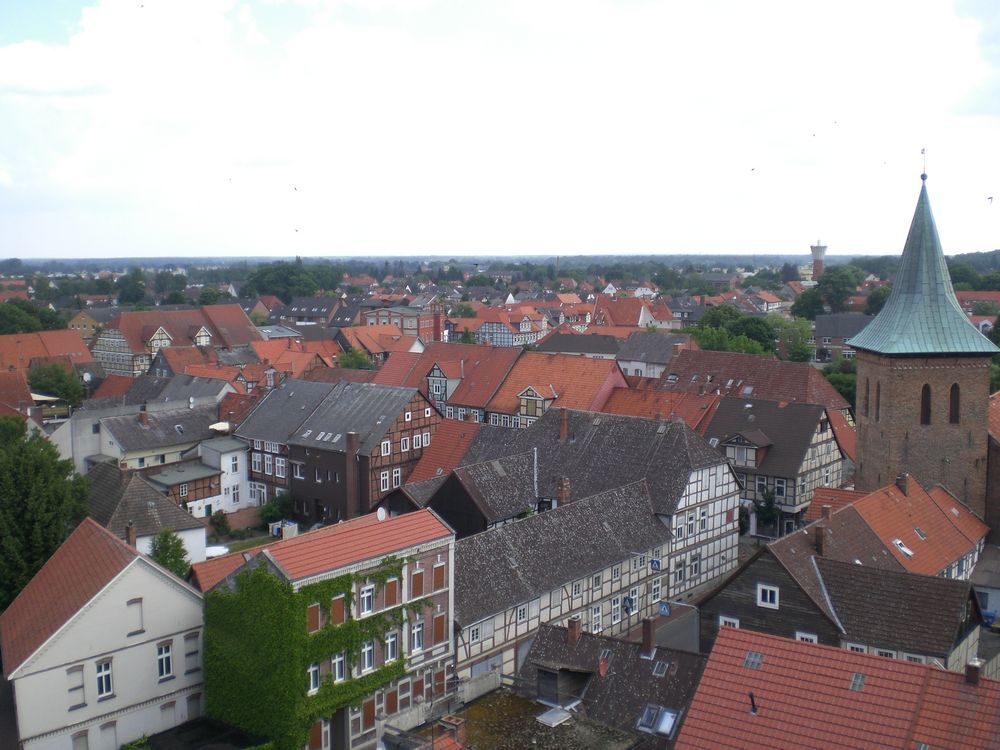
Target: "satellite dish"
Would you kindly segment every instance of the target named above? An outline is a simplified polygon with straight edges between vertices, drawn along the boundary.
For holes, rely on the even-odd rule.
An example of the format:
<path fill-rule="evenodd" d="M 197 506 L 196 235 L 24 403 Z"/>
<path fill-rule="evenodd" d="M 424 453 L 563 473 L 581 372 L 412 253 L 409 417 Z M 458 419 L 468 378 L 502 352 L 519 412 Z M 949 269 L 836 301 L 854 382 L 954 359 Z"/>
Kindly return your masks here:
<path fill-rule="evenodd" d="M 386 511 L 384 507 L 379 507 L 376 512 L 377 519 L 380 523 L 386 519 L 387 515 Z"/>

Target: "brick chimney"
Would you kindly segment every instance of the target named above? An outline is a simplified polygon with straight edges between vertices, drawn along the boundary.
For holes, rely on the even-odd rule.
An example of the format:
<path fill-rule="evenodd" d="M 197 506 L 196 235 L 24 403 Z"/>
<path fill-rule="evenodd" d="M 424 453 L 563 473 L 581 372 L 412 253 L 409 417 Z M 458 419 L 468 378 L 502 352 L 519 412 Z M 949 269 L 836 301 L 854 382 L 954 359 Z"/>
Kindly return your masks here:
<path fill-rule="evenodd" d="M 967 684 L 974 685 L 978 685 L 980 681 L 981 671 L 983 660 L 974 657 L 966 666 L 965 673 L 965 679 Z"/>
<path fill-rule="evenodd" d="M 559 438 L 560 442 L 567 442 L 569 435 L 569 421 L 568 412 L 565 407 L 560 407 L 560 433 Z"/>
<path fill-rule="evenodd" d="M 464 748 L 466 745 L 466 720 L 453 714 L 449 714 L 442 717 L 439 721 L 440 727 L 444 730 L 444 734 L 451 737 L 459 746 Z"/>
<path fill-rule="evenodd" d="M 830 538 L 830 533 L 825 520 L 816 523 L 814 532 L 816 552 L 819 557 L 824 557 L 829 550 Z"/>
<path fill-rule="evenodd" d="M 571 617 L 568 621 L 567 630 L 567 642 L 571 645 L 575 645 L 580 641 L 582 630 L 582 624 L 579 615 Z"/>
<path fill-rule="evenodd" d="M 655 636 L 654 620 L 651 618 L 644 618 L 642 621 L 642 653 L 652 655 L 655 648 Z"/>
<path fill-rule="evenodd" d="M 556 497 L 557 507 L 561 507 L 565 505 L 569 504 L 571 495 L 571 485 L 569 477 L 559 477 L 557 481 Z"/>
<path fill-rule="evenodd" d="M 144 404 L 140 406 L 140 410 L 137 416 L 139 423 L 144 426 L 148 426 L 148 413 L 146 409 L 146 405 Z"/>
<path fill-rule="evenodd" d="M 903 473 L 898 475 L 895 482 L 896 485 L 905 496 L 909 496 L 909 486 L 910 478 L 907 473 Z"/>
<path fill-rule="evenodd" d="M 127 525 L 126 530 L 126 543 L 134 549 L 137 548 L 137 533 L 132 521 L 130 520 Z"/>
<path fill-rule="evenodd" d="M 828 521 L 832 519 L 832 506 L 828 504 L 824 504 L 822 507 L 822 518 L 824 521 Z"/>
<path fill-rule="evenodd" d="M 348 518 L 353 517 L 351 508 L 356 508 L 359 515 L 365 514 L 368 510 L 366 501 L 360 497 L 359 468 L 359 460 L 358 453 L 359 443 L 358 432 L 346 432 L 345 441 L 345 505 Z"/>

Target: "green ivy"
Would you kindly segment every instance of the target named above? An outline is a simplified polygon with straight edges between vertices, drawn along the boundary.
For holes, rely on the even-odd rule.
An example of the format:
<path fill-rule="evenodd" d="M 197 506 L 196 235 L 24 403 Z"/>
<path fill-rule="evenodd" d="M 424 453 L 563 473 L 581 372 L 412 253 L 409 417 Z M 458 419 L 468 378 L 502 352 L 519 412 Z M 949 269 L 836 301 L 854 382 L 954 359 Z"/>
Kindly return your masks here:
<path fill-rule="evenodd" d="M 205 620 L 204 679 L 208 715 L 272 740 L 273 750 L 298 750 L 306 743 L 310 727 L 319 718 L 330 717 L 341 708 L 358 704 L 368 695 L 405 674 L 406 666 L 402 659 L 361 677 L 333 684 L 329 676 L 313 696 L 307 694 L 307 670 L 310 663 L 324 661 L 343 651 L 349 665 L 354 666 L 364 641 L 382 639 L 389 630 L 402 626 L 405 613 L 421 611 L 429 603 L 425 598 L 358 620 L 349 617 L 340 625 L 328 624 L 315 633 L 307 633 L 308 607 L 317 602 L 327 609 L 331 600 L 343 594 L 347 613 L 353 610 L 355 584 L 373 580 L 379 589 L 391 578 L 402 578 L 403 560 L 389 556 L 375 569 L 340 576 L 306 586 L 298 591 L 260 565 L 238 574 L 233 591 L 215 590 L 205 596 Z"/>

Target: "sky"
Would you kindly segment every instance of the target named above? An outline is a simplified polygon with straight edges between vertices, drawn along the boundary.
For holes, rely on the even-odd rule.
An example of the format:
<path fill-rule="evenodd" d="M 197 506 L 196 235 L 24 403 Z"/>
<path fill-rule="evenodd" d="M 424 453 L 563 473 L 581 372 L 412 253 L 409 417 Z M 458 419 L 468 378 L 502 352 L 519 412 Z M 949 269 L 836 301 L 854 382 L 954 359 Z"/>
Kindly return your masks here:
<path fill-rule="evenodd" d="M 48 258 L 236 256 L 804 253 L 819 240 L 834 254 L 899 254 L 905 240 L 926 159 L 927 187 L 946 254 L 1000 249 L 1000 4 L 992 0 L 881 0 L 877 2 L 576 0 L 103 0 L 0 2 L 0 257 Z"/>

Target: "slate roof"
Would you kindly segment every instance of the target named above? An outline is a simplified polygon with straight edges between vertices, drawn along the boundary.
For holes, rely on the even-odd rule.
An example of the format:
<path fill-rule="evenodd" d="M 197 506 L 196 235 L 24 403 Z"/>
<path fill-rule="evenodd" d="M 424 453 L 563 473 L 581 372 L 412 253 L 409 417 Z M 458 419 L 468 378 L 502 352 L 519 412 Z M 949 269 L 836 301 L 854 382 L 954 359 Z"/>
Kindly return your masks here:
<path fill-rule="evenodd" d="M 966 612 L 972 592 L 972 584 L 968 581 L 885 570 L 817 557 L 816 561 L 825 589 L 844 631 L 843 639 L 872 645 L 876 647 L 934 656 L 946 662 L 949 653 L 966 633 Z M 980 621 L 977 615 L 973 622 L 973 627 Z"/>
<path fill-rule="evenodd" d="M 264 397 L 252 412 L 247 415 L 235 432 L 238 437 L 249 440 L 255 439 L 284 443 L 332 390 L 334 386 L 326 383 L 316 383 L 295 379 L 287 379 Z"/>
<path fill-rule="evenodd" d="M 138 537 L 153 535 L 165 529 L 176 531 L 205 528 L 201 521 L 188 514 L 139 474 L 120 471 L 114 463 L 98 463 L 87 473 L 90 481 L 89 500 L 89 515 L 116 536 L 122 539 L 126 537 L 126 528 L 131 521 Z"/>
<path fill-rule="evenodd" d="M 702 431 L 702 436 L 709 440 L 715 438 L 719 441 L 718 448 L 721 455 L 725 455 L 724 443 L 737 435 L 742 435 L 759 447 L 768 446 L 757 466 L 749 471 L 780 477 L 797 477 L 819 423 L 825 415 L 825 408 L 817 405 L 724 397 L 719 400 Z"/>
<path fill-rule="evenodd" d="M 24 663 L 35 651 L 137 557 L 139 553 L 89 518 L 81 522 L 46 562 L 0 617 L 0 645 L 2 649 L 4 673 L 7 677 Z"/>
<path fill-rule="evenodd" d="M 890 296 L 877 316 L 864 330 L 852 338 L 851 347 L 885 354 L 967 354 L 994 355 L 1000 350 L 970 323 L 956 298 L 927 195 L 926 176 L 922 175 L 923 183 Z"/>
<path fill-rule="evenodd" d="M 930 748 L 962 748 L 966 750 L 996 748 L 1000 739 L 1000 683 L 983 677 L 977 686 L 966 683 L 964 675 L 924 665 L 851 652 L 840 648 L 809 644 L 743 629 L 721 628 L 676 745 L 679 750 L 742 750 L 746 748 L 785 747 L 819 750 L 835 747 L 847 750 L 914 750 L 922 741 Z M 744 666 L 749 652 L 760 654 L 763 660 L 757 669 Z M 758 712 L 751 715 L 748 693 L 753 693 Z M 860 690 L 851 690 L 857 674 L 864 676 Z"/>
<path fill-rule="evenodd" d="M 454 474 L 489 523 L 513 518 L 523 513 L 534 510 L 537 504 L 534 452 L 527 452 L 468 465 L 454 470 Z"/>
<path fill-rule="evenodd" d="M 845 410 L 851 407 L 818 370 L 807 363 L 788 362 L 758 355 L 698 350 L 683 350 L 675 356 L 661 379 L 661 386 L 668 390 L 695 392 L 702 390 L 749 398 L 816 404 L 839 410 Z"/>
<path fill-rule="evenodd" d="M 556 483 L 560 477 L 569 477 L 571 498 L 576 500 L 645 479 L 656 513 L 672 515 L 686 487 L 691 471 L 727 463 L 725 459 L 681 421 L 663 421 L 566 409 L 569 439 L 560 441 L 562 410 L 552 407 L 530 428 L 518 430 L 482 427 L 462 461 L 464 465 L 538 449 L 539 497 L 556 496 Z"/>
<path fill-rule="evenodd" d="M 618 354 L 621 344 L 616 337 L 596 334 L 588 336 L 583 336 L 578 333 L 566 333 L 556 330 L 537 343 L 536 351 L 551 353 L 578 354 L 597 354 L 614 356 Z"/>
<path fill-rule="evenodd" d="M 873 320 L 873 316 L 855 312 L 845 312 L 841 313 L 821 314 L 816 316 L 814 330 L 817 341 L 821 342 L 823 337 L 848 339 L 858 334 Z M 818 346 L 822 346 L 819 342 Z"/>
<path fill-rule="evenodd" d="M 217 407 L 213 405 L 164 411 L 146 412 L 147 424 L 141 424 L 138 415 L 128 415 L 102 418 L 100 422 L 103 430 L 107 430 L 121 449 L 125 452 L 157 449 L 177 445 L 198 442 L 212 437 L 214 433 L 208 428 L 217 421 Z"/>
<path fill-rule="evenodd" d="M 618 361 L 640 361 L 652 364 L 658 364 L 667 365 L 673 358 L 675 345 L 684 345 L 690 343 L 690 336 L 686 334 L 672 334 L 657 332 L 640 331 L 632 334 L 622 346 L 617 356 Z"/>
<path fill-rule="evenodd" d="M 455 621 L 465 626 L 533 599 L 546 592 L 634 556 L 633 552 L 666 545 L 671 537 L 670 530 L 655 516 L 646 482 L 639 481 L 456 541 L 455 578 Z"/>
<path fill-rule="evenodd" d="M 643 654 L 641 643 L 583 632 L 575 645 L 568 642 L 567 628 L 543 623 L 539 627 L 523 665 L 517 674 L 521 691 L 536 697 L 538 667 L 569 670 L 589 677 L 580 695 L 582 701 L 574 710 L 593 720 L 627 732 L 636 732 L 636 727 L 646 708 L 650 704 L 676 711 L 680 722 L 694 696 L 707 657 L 674 649 L 656 648 L 651 658 Z M 609 669 L 604 677 L 599 676 L 598 666 L 603 653 Z M 653 668 L 662 662 L 667 672 L 662 676 L 654 676 Z M 655 747 L 672 747 L 674 743 L 664 740 L 649 746 Z M 650 735 L 637 734 L 645 739 L 652 739 Z"/>

